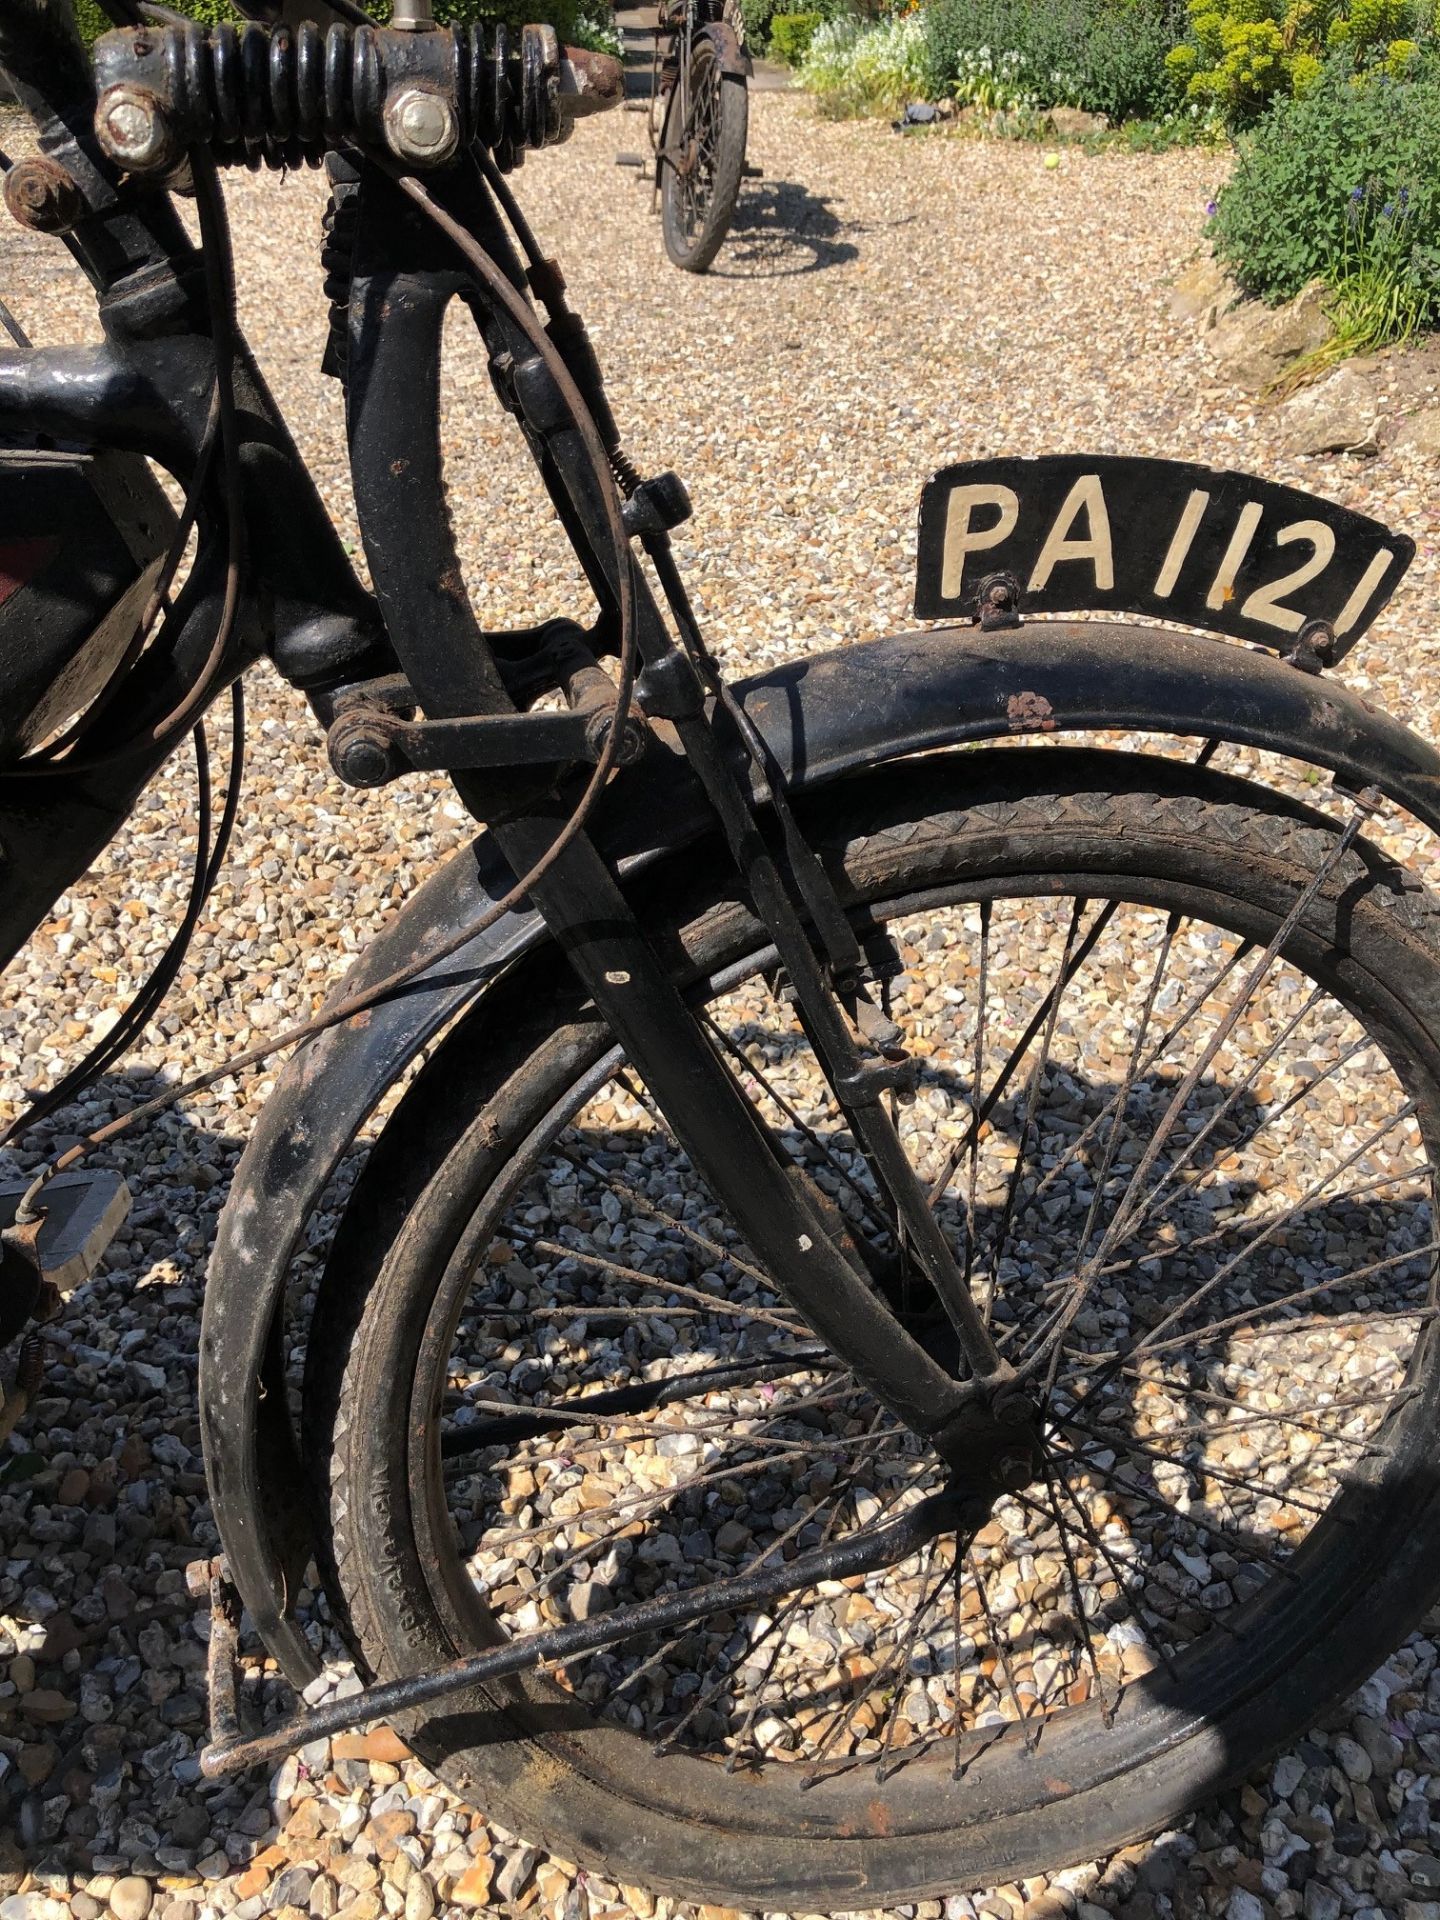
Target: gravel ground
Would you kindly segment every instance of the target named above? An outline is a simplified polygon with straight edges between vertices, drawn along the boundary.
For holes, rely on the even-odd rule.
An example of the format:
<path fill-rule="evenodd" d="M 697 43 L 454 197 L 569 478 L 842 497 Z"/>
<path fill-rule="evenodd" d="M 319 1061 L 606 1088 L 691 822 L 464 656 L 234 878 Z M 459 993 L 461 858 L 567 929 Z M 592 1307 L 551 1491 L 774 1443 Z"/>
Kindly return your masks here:
<path fill-rule="evenodd" d="M 717 651 L 737 671 L 906 625 L 918 485 L 936 466 L 971 455 L 1076 449 L 1160 454 L 1252 469 L 1340 498 L 1416 535 L 1421 550 L 1407 585 L 1345 674 L 1424 730 L 1438 722 L 1428 671 L 1436 585 L 1430 471 L 1395 454 L 1370 463 L 1282 459 L 1273 420 L 1215 380 L 1194 328 L 1170 318 L 1164 288 L 1186 261 L 1224 161 L 1211 153 L 1091 158 L 1067 149 L 1051 171 L 1037 148 L 896 137 L 881 127 L 819 124 L 801 100 L 768 94 L 752 106 L 752 153 L 765 175 L 747 186 L 738 231 L 706 280 L 670 271 L 643 190 L 611 163 L 635 121 L 583 126 L 571 146 L 524 168 L 522 196 L 593 326 L 634 458 L 683 473 L 697 504 L 679 551 Z M 535 1853 L 455 1800 L 383 1730 L 289 1759 L 266 1786 L 200 1787 L 193 1756 L 204 1721 L 204 1648 L 183 1595 L 183 1565 L 212 1542 L 193 1403 L 197 1312 L 207 1250 L 230 1170 L 271 1083 L 263 1073 L 219 1087 L 116 1149 L 136 1204 L 104 1272 L 76 1298 L 31 1429 L 0 1498 L 0 1766 L 13 1817 L 0 1851 L 0 1920 L 95 1920 L 108 1906 L 118 1920 L 399 1913 L 506 1908 L 563 1916 L 686 1911 Z M 944 1903 L 945 1915 L 1182 1916 L 1440 1919 L 1440 1676 L 1437 1643 L 1419 1634 L 1303 1744 L 1176 1833 L 1095 1866 Z M 464 814 L 437 784 L 357 797 L 330 778 L 307 710 L 263 671 L 255 676 L 252 762 L 235 846 L 177 989 L 134 1062 L 35 1144 L 49 1150 L 156 1082 L 209 1067 L 315 1004 L 396 903 L 467 835 Z M 62 907 L 14 969 L 0 1037 L 0 1099 L 53 1078 L 143 980 L 184 900 L 193 779 L 182 760 L 146 799 L 95 877 Z M 324 327 L 314 256 L 322 194 L 315 179 L 232 181 L 244 321 L 340 526 L 353 536 L 336 391 L 316 373 Z M 481 619 L 502 626 L 575 609 L 575 574 L 496 413 L 478 357 L 459 351 L 452 365 L 451 493 Z M 0 290 L 42 343 L 93 333 L 85 295 L 63 252 L 7 230 Z M 1395 829 L 1395 850 L 1423 860 L 1421 837 Z M 160 1603 L 138 1632 L 125 1619 Z"/>

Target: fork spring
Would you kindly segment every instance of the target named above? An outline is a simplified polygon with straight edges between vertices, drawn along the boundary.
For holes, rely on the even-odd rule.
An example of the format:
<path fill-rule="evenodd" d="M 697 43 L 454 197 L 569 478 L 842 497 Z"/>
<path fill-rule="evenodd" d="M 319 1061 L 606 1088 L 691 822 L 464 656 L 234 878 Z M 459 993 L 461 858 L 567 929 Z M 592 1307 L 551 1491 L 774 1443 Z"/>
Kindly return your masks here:
<path fill-rule="evenodd" d="M 380 29 L 337 22 L 324 32 L 311 20 L 294 27 L 226 24 L 207 29 L 191 21 L 146 29 L 145 58 L 164 68 L 166 110 L 183 145 L 204 145 L 220 163 L 285 168 L 321 164 L 327 151 L 351 142 L 384 146 L 382 115 L 387 88 Z M 543 109 L 530 99 L 520 53 L 504 26 L 443 29 L 459 112 L 461 146 L 478 142 L 491 149 L 502 168 L 514 165 L 524 147 L 544 144 L 547 133 Z"/>

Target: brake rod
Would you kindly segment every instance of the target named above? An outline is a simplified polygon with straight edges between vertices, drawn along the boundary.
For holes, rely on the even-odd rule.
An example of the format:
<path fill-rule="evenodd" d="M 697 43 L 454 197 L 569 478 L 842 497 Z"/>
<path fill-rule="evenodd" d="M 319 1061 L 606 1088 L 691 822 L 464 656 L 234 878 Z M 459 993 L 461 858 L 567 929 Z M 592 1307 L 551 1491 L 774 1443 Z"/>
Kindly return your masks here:
<path fill-rule="evenodd" d="M 353 1695 L 292 1716 L 258 1736 L 233 1735 L 212 1742 L 200 1755 L 201 1772 L 210 1779 L 273 1763 L 295 1748 L 405 1713 L 460 1692 L 545 1665 L 561 1664 L 652 1631 L 668 1631 L 715 1613 L 752 1609 L 821 1580 L 844 1579 L 898 1563 L 946 1529 L 973 1534 L 988 1518 L 991 1503 L 981 1495 L 947 1488 L 926 1497 L 890 1524 L 771 1567 L 651 1599 L 632 1608 L 513 1640 L 427 1673 L 372 1685 Z M 232 1651 L 222 1634 L 226 1657 Z"/>

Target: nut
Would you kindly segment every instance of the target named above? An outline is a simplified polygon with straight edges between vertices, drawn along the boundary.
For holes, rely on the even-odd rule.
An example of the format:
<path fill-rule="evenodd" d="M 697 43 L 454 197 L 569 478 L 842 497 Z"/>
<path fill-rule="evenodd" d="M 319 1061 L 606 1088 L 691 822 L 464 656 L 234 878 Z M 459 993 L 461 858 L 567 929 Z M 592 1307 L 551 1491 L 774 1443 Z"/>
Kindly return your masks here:
<path fill-rule="evenodd" d="M 995 1459 L 993 1470 L 994 1481 L 1006 1491 L 1018 1491 L 1031 1483 L 1036 1477 L 1035 1462 L 1028 1452 L 1003 1453 Z"/>
<path fill-rule="evenodd" d="M 435 166 L 444 164 L 454 156 L 459 143 L 459 128 L 456 114 L 449 101 L 439 94 L 416 87 L 407 87 L 388 103 L 385 112 L 386 141 L 397 158 L 419 165 Z"/>
<path fill-rule="evenodd" d="M 145 90 L 123 84 L 108 88 L 101 97 L 96 112 L 96 129 L 101 146 L 116 163 L 132 172 L 158 172 L 170 167 L 179 155 L 166 114 L 155 96 Z"/>
<path fill-rule="evenodd" d="M 5 177 L 3 193 L 6 207 L 18 224 L 45 234 L 63 232 L 75 224 L 87 211 L 85 199 L 73 177 L 54 159 L 41 155 L 17 162 Z"/>
<path fill-rule="evenodd" d="M 327 738 L 327 749 L 332 768 L 347 785 L 363 788 L 377 787 L 388 783 L 401 770 L 383 721 L 372 713 L 359 709 L 341 715 L 330 728 Z"/>

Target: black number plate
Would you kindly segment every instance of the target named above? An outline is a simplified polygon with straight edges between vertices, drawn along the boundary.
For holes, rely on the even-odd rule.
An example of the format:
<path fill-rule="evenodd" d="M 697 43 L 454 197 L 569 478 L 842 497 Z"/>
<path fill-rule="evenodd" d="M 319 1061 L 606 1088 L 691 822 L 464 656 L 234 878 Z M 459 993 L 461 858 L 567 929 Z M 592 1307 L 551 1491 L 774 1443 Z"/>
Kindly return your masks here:
<path fill-rule="evenodd" d="M 1247 476 L 1179 462 L 1125 458 L 1060 456 L 967 463 L 945 469 L 926 485 L 921 500 L 915 613 L 924 619 L 975 615 L 979 582 L 998 571 L 1016 576 L 1027 612 L 1109 611 L 1142 613 L 1284 649 L 1310 621 L 1323 620 L 1335 630 L 1337 659 L 1359 638 L 1391 595 L 1414 555 L 1414 544 L 1371 519 L 1292 489 Z"/>

